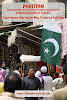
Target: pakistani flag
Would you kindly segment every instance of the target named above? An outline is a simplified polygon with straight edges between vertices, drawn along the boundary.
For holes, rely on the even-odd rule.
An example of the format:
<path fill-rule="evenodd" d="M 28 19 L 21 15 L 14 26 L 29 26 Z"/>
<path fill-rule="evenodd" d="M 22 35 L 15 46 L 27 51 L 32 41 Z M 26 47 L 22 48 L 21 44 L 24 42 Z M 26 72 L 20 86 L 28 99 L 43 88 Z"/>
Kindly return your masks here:
<path fill-rule="evenodd" d="M 42 31 L 42 35 L 41 48 L 41 53 L 40 51 L 41 55 L 41 61 L 44 61 L 48 63 L 49 64 L 53 64 L 60 65 L 61 63 L 61 33 L 56 32 L 43 28 Z"/>

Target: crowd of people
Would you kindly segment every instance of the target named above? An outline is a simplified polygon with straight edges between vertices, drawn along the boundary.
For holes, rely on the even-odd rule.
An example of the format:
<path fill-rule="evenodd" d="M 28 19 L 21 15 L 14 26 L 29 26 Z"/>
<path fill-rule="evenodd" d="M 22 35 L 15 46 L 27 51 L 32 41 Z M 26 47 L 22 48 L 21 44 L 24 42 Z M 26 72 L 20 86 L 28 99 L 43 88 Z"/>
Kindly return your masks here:
<path fill-rule="evenodd" d="M 35 69 L 33 67 L 29 67 L 28 71 L 27 76 L 21 75 L 21 65 L 19 64 L 17 64 L 16 69 L 13 71 L 9 71 L 9 69 L 7 73 L 7 70 L 4 69 L 4 67 L 0 68 L 0 94 L 1 92 L 0 99 L 3 100 L 1 99 L 6 100 L 4 99 L 9 100 L 7 99 L 12 100 L 18 99 L 18 100 L 22 99 L 23 100 L 67 100 L 67 94 L 66 96 L 67 86 L 66 88 L 67 80 L 67 64 L 64 64 L 63 71 L 64 73 L 60 79 L 59 74 L 58 72 L 54 73 L 54 77 L 53 77 L 48 74 L 48 70 L 47 66 L 42 66 L 40 70 L 37 70 L 35 73 Z M 50 97 L 41 97 L 43 98 L 35 97 L 31 97 L 19 98 L 15 97 L 14 93 L 15 93 L 16 90 L 43 90 L 52 91 L 53 93 L 54 94 Z"/>

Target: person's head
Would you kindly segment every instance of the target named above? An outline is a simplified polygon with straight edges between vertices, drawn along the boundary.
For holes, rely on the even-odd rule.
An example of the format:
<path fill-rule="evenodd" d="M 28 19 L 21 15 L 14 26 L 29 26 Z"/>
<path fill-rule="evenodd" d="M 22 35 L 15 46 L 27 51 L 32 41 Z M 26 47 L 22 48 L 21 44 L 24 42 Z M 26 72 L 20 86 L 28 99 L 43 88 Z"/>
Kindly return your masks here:
<path fill-rule="evenodd" d="M 41 72 L 40 71 L 36 71 L 35 76 L 36 77 L 40 77 L 41 76 Z"/>
<path fill-rule="evenodd" d="M 4 61 L 2 64 L 2 67 L 5 67 L 6 65 Z"/>
<path fill-rule="evenodd" d="M 6 69 L 6 65 L 5 62 L 3 62 L 1 68 Z"/>
<path fill-rule="evenodd" d="M 67 82 L 67 64 L 64 64 L 63 68 L 64 76 L 64 81 Z"/>
<path fill-rule="evenodd" d="M 59 77 L 59 73 L 57 72 L 55 72 L 54 77 L 54 79 Z"/>
<path fill-rule="evenodd" d="M 30 77 L 35 76 L 35 71 L 33 67 L 32 67 L 28 69 L 28 74 Z"/>
<path fill-rule="evenodd" d="M 10 92 L 14 93 L 16 89 L 17 90 L 21 90 L 22 88 L 22 81 L 21 77 L 17 74 L 13 72 L 10 72 L 6 77 L 4 83 L 4 91 L 6 92 Z"/>
<path fill-rule="evenodd" d="M 17 69 L 20 73 L 21 71 L 21 64 L 18 63 L 16 66 L 16 71 Z"/>
<path fill-rule="evenodd" d="M 41 69 L 41 73 L 43 74 L 47 73 L 47 67 L 46 66 L 42 66 Z"/>

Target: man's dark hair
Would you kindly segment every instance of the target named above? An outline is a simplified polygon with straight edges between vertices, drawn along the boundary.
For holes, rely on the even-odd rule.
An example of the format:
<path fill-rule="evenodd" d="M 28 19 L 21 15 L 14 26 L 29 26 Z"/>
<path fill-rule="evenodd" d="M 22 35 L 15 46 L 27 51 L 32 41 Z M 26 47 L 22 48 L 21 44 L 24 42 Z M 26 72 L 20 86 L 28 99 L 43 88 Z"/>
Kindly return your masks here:
<path fill-rule="evenodd" d="M 35 72 L 35 68 L 33 67 L 29 67 L 28 69 L 28 73 L 30 69 L 34 69 Z"/>
<path fill-rule="evenodd" d="M 57 72 L 55 72 L 54 76 L 55 74 L 55 78 L 58 78 L 59 77 L 59 73 Z"/>
<path fill-rule="evenodd" d="M 18 63 L 16 66 L 16 70 L 20 70 L 18 69 L 21 68 L 21 64 Z"/>
<path fill-rule="evenodd" d="M 13 72 L 10 72 L 7 76 L 4 82 L 4 91 L 9 92 L 10 92 L 14 93 L 16 89 L 17 90 L 21 90 L 22 88 L 22 81 L 21 77 L 17 74 Z"/>

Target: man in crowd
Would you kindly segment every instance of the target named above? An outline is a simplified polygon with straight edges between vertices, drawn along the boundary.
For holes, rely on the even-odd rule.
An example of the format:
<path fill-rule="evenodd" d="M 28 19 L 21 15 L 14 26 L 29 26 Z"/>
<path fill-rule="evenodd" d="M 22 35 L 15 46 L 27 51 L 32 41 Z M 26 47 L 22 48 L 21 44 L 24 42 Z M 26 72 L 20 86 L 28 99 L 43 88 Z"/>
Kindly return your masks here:
<path fill-rule="evenodd" d="M 21 76 L 21 64 L 18 63 L 16 66 L 16 70 L 14 70 L 14 72 Z"/>
<path fill-rule="evenodd" d="M 6 70 L 2 68 L 0 68 L 0 82 L 4 82 L 6 74 Z"/>
<path fill-rule="evenodd" d="M 61 89 L 56 90 L 53 95 L 51 99 L 52 100 L 67 100 L 67 64 L 64 64 L 63 70 L 64 74 L 64 76 L 63 81 L 61 85 Z"/>
<path fill-rule="evenodd" d="M 53 86 L 53 90 L 58 89 L 63 87 L 63 77 L 59 78 L 59 73 L 56 72 L 54 75 L 54 80 L 52 82 Z"/>
<path fill-rule="evenodd" d="M 37 72 L 36 70 L 35 77 L 36 77 L 40 79 L 41 73 L 39 70 Z"/>
<path fill-rule="evenodd" d="M 46 66 L 42 66 L 41 69 L 41 75 L 40 79 L 44 90 L 52 90 L 52 81 L 53 81 L 52 77 L 48 75 L 48 71 Z"/>
<path fill-rule="evenodd" d="M 24 78 L 23 82 L 24 80 L 24 85 L 23 86 L 24 90 L 32 90 L 30 91 L 35 90 L 41 89 L 41 85 L 40 81 L 36 76 L 35 78 L 35 73 L 34 68 L 29 68 L 28 72 L 28 76 Z M 26 100 L 38 100 L 38 98 L 36 97 L 27 97 Z"/>
<path fill-rule="evenodd" d="M 14 92 L 15 94 L 15 90 L 22 90 L 22 81 L 21 77 L 17 74 L 13 72 L 10 72 L 6 77 L 5 81 L 4 82 L 4 92 L 1 96 L 0 94 L 0 100 L 18 100 L 16 99 L 21 100 L 25 100 L 23 97 L 22 99 L 15 97 L 15 96 Z"/>

